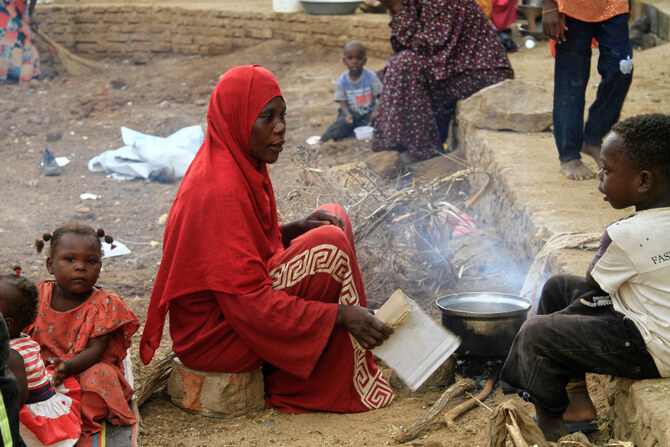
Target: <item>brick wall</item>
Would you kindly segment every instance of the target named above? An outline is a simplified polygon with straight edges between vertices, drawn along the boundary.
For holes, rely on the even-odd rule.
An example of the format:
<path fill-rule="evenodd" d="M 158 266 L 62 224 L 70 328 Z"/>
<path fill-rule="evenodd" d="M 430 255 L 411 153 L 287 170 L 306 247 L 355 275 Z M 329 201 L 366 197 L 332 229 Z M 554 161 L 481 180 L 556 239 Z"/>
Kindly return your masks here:
<path fill-rule="evenodd" d="M 388 18 L 380 15 L 359 14 L 340 16 L 319 16 L 302 13 L 284 13 L 253 11 L 238 11 L 206 8 L 182 8 L 178 6 L 143 5 L 104 5 L 90 4 L 86 6 L 76 5 L 42 5 L 36 9 L 35 18 L 41 29 L 57 42 L 79 54 L 97 57 L 130 57 L 140 54 L 162 54 L 209 55 L 224 54 L 235 48 L 251 46 L 269 39 L 278 39 L 290 42 L 305 43 L 340 48 L 349 40 L 356 39 L 364 41 L 370 52 L 381 55 L 392 55 L 389 40 Z"/>

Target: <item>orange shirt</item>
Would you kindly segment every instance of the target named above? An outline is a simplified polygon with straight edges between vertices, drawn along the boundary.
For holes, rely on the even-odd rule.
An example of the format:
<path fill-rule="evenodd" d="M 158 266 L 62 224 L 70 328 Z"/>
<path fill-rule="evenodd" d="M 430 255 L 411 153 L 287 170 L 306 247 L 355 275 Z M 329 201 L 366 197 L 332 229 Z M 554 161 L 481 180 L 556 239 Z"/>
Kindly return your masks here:
<path fill-rule="evenodd" d="M 629 13 L 629 0 L 557 0 L 558 8 L 560 12 L 575 19 L 587 22 L 600 22 L 621 14 Z"/>

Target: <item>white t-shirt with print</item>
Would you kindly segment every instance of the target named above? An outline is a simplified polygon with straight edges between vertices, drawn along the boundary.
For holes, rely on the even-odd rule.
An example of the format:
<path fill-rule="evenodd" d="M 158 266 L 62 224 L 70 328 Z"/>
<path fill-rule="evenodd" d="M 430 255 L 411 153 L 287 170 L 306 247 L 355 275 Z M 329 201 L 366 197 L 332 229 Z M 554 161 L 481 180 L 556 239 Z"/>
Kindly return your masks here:
<path fill-rule="evenodd" d="M 637 213 L 630 217 L 610 225 L 607 230 L 612 242 L 592 269 L 591 275 L 606 293 L 611 295 L 614 308 L 634 322 L 642 335 L 662 377 L 670 377 L 670 208 L 655 208 Z"/>

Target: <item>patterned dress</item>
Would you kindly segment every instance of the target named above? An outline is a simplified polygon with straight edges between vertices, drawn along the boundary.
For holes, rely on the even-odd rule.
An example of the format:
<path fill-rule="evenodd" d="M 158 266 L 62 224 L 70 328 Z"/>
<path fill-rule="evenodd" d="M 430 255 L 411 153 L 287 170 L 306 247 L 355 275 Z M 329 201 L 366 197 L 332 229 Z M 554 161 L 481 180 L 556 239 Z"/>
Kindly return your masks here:
<path fill-rule="evenodd" d="M 33 35 L 30 28 L 31 20 L 29 13 L 29 6 L 25 0 L 0 0 L 0 80 L 11 79 L 26 82 L 40 75 L 38 51 L 33 44 Z"/>
<path fill-rule="evenodd" d="M 378 117 L 374 124 L 375 130 L 372 146 L 373 151 L 393 150 L 406 151 L 422 159 L 426 159 L 441 153 L 450 122 L 454 115 L 457 101 L 468 97 L 485 87 L 513 77 L 513 72 L 505 50 L 498 40 L 492 26 L 475 0 L 403 0 L 404 8 L 393 17 L 390 23 L 391 31 L 391 44 L 396 55 L 388 61 L 384 79 L 384 86 L 378 107 Z"/>
<path fill-rule="evenodd" d="M 135 315 L 118 296 L 99 288 L 81 305 L 69 311 L 59 312 L 50 307 L 53 291 L 54 281 L 45 281 L 37 284 L 40 294 L 40 299 L 37 319 L 30 331 L 31 337 L 40 344 L 42 359 L 58 357 L 64 360 L 70 360 L 86 348 L 90 338 L 113 334 L 109 344 L 100 361 L 74 377 L 80 382 L 82 395 L 82 437 L 94 434 L 103 428 L 98 421 L 88 421 L 85 416 L 86 412 L 86 393 L 95 393 L 108 407 L 104 418 L 114 425 L 130 425 L 138 422 L 129 404 L 134 391 L 124 377 L 123 360 L 131 343 L 131 337 L 139 328 L 139 321 Z"/>

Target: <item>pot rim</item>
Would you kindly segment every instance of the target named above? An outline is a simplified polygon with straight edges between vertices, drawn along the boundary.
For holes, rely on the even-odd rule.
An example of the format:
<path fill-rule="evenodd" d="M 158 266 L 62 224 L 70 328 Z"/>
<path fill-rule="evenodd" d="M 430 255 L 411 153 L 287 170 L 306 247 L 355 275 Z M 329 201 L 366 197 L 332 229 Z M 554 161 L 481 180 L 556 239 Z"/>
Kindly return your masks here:
<path fill-rule="evenodd" d="M 439 297 L 434 301 L 444 316 L 454 316 L 473 319 L 480 318 L 494 319 L 511 317 L 513 316 L 527 314 L 532 306 L 532 302 L 529 298 L 514 294 L 495 292 L 461 292 L 463 293 L 450 294 Z M 461 298 L 472 298 L 472 301 L 477 301 L 478 296 L 483 297 L 487 296 L 489 297 L 493 296 L 512 302 L 519 304 L 525 304 L 525 308 L 502 312 L 490 313 L 492 312 L 477 312 L 457 310 L 446 307 L 447 301 L 454 300 Z"/>

